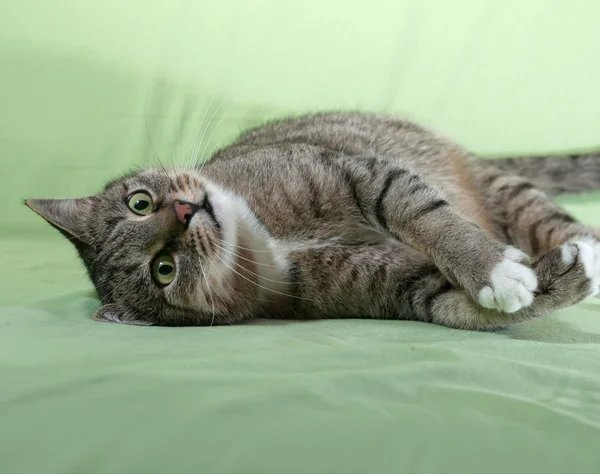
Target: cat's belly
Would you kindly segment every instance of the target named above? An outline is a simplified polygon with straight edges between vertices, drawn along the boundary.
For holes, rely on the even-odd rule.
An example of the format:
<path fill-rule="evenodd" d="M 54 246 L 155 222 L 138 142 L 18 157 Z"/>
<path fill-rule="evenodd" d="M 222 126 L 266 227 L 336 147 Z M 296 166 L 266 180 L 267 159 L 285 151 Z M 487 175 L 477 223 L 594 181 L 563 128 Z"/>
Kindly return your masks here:
<path fill-rule="evenodd" d="M 461 154 L 450 154 L 441 159 L 437 171 L 425 170 L 427 178 L 461 214 L 470 219 L 486 231 L 498 238 L 503 238 L 498 226 L 494 221 L 489 211 L 487 202 L 477 185 L 473 176 L 468 158 Z"/>

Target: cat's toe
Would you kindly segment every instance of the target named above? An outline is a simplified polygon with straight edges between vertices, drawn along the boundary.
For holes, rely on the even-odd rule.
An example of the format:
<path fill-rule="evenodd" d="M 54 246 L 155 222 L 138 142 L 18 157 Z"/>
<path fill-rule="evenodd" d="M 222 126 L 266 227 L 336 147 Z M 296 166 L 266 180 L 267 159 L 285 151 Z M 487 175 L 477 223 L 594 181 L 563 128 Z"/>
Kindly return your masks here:
<path fill-rule="evenodd" d="M 577 260 L 583 267 L 586 276 L 589 280 L 589 296 L 594 296 L 600 294 L 600 242 L 595 239 L 589 238 L 578 240 L 574 240 L 571 245 L 577 247 Z M 563 260 L 565 260 L 565 253 L 564 249 L 568 244 L 563 245 Z"/>
<path fill-rule="evenodd" d="M 537 278 L 533 270 L 524 264 L 529 262 L 529 257 L 518 249 L 508 248 L 505 253 L 504 259 L 494 268 L 489 278 L 489 284 L 480 290 L 477 301 L 484 307 L 508 313 L 512 313 L 530 305 L 534 299 L 534 292 L 537 288 Z"/>

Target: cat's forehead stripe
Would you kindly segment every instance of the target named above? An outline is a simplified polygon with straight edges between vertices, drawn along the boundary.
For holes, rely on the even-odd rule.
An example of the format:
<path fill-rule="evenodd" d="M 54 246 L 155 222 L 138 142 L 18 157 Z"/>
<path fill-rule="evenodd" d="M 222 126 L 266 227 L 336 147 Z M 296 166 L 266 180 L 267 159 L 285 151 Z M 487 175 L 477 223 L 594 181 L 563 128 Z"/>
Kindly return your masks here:
<path fill-rule="evenodd" d="M 120 180 L 125 187 L 129 193 L 136 188 L 165 189 L 172 191 L 191 190 L 201 187 L 201 183 L 197 176 L 190 172 L 186 171 L 163 169 L 150 169 L 136 174 L 127 176 Z"/>
<path fill-rule="evenodd" d="M 130 192 L 135 190 L 136 188 L 155 189 L 161 189 L 169 185 L 169 181 L 166 176 L 150 176 L 141 174 L 131 178 L 124 183 Z"/>

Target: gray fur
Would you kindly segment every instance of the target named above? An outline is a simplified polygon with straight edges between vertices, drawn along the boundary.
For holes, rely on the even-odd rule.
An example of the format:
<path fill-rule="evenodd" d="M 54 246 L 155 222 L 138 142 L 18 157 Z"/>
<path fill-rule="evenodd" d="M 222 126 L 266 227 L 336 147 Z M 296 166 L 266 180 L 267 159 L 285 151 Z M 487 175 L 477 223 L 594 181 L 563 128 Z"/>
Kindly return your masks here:
<path fill-rule="evenodd" d="M 98 320 L 136 324 L 195 325 L 235 323 L 258 317 L 313 318 L 367 317 L 422 320 L 459 328 L 489 329 L 537 317 L 586 298 L 596 285 L 580 258 L 566 264 L 564 255 L 586 250 L 568 242 L 584 239 L 596 243 L 593 232 L 566 214 L 538 186 L 552 194 L 600 188 L 600 155 L 487 162 L 473 157 L 460 147 L 412 123 L 385 116 L 339 113 L 315 115 L 270 124 L 244 134 L 236 144 L 215 154 L 204 166 L 194 170 L 157 168 L 134 173 L 110 183 L 101 194 L 78 200 L 30 200 L 26 203 L 74 242 L 104 305 L 95 316 Z M 534 301 L 511 313 L 483 308 L 478 302 L 483 290 L 491 285 L 492 275 L 510 252 L 509 245 L 517 246 L 536 259 L 530 264 L 524 259 L 508 263 L 527 272 L 528 264 L 538 278 Z M 159 287 L 150 276 L 151 260 L 162 251 L 177 257 L 177 278 L 166 288 Z M 127 206 L 127 197 L 140 189 L 153 195 L 155 211 L 147 217 L 135 216 Z M 173 200 L 186 198 L 201 208 L 206 199 L 215 200 L 216 209 L 204 208 L 191 217 L 191 224 L 179 222 L 173 210 Z"/>

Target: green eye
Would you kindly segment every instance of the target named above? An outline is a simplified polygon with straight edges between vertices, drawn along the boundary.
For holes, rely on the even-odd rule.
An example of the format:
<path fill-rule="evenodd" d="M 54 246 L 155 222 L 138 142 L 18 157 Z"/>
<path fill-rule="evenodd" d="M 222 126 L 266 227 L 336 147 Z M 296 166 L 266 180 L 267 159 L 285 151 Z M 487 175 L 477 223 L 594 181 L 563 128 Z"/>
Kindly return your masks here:
<path fill-rule="evenodd" d="M 154 260 L 152 264 L 152 276 L 156 283 L 163 286 L 169 285 L 175 277 L 176 272 L 176 268 L 174 260 L 171 256 L 167 255 L 161 255 Z"/>
<path fill-rule="evenodd" d="M 153 203 L 152 199 L 150 195 L 144 192 L 137 192 L 128 197 L 128 207 L 135 213 L 139 215 L 147 215 L 151 213 L 153 209 Z"/>

